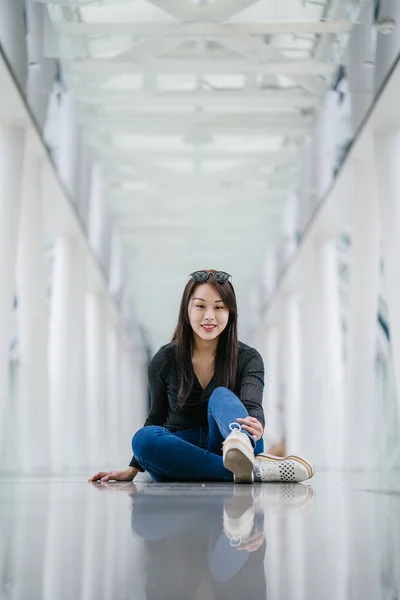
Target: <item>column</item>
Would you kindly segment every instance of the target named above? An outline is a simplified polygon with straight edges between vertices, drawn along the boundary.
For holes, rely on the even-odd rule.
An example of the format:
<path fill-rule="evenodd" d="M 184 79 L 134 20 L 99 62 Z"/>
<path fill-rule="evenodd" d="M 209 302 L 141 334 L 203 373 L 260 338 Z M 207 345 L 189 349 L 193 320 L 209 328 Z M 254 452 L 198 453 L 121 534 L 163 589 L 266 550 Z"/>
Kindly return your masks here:
<path fill-rule="evenodd" d="M 365 0 L 358 22 L 353 28 L 349 40 L 349 44 L 347 53 L 348 57 L 348 77 L 351 96 L 353 131 L 357 131 L 373 101 L 375 86 L 374 87 L 377 31 L 374 21 L 374 0 Z"/>
<path fill-rule="evenodd" d="M 249 293 L 249 314 L 248 318 L 247 323 L 248 328 L 254 332 L 253 335 L 254 339 L 253 343 L 256 348 L 260 343 L 261 345 L 260 335 L 262 328 L 262 316 L 261 312 L 262 302 L 262 295 L 260 287 L 258 283 L 254 283 L 250 288 Z"/>
<path fill-rule="evenodd" d="M 299 292 L 301 296 L 301 331 L 302 381 L 303 413 L 308 415 L 301 425 L 303 435 L 302 444 L 299 450 L 315 462 L 319 461 L 322 441 L 321 429 L 319 425 L 321 419 L 320 415 L 322 398 L 321 381 L 322 377 L 321 342 L 320 288 L 317 255 L 317 248 L 313 246 L 307 248 L 307 254 L 301 266 L 301 274 L 299 282 Z"/>
<path fill-rule="evenodd" d="M 120 424 L 121 422 L 118 449 L 118 455 L 122 465 L 128 465 L 132 454 L 131 447 L 131 441 L 134 433 L 132 425 L 129 421 L 129 396 L 132 399 L 130 388 L 127 375 L 126 362 L 125 337 L 123 334 L 121 341 L 120 383 Z"/>
<path fill-rule="evenodd" d="M 266 334 L 267 340 L 266 360 L 265 371 L 266 375 L 265 382 L 265 417 L 266 423 L 264 435 L 266 447 L 270 447 L 281 442 L 283 437 L 282 426 L 282 416 L 280 402 L 280 375 L 279 352 L 279 338 L 277 325 L 271 325 L 268 329 Z"/>
<path fill-rule="evenodd" d="M 55 60 L 44 57 L 44 48 L 46 44 L 46 35 L 45 24 L 46 20 L 51 18 L 46 14 L 47 8 L 44 4 L 35 0 L 28 0 L 26 3 L 26 15 L 27 29 L 28 65 L 27 96 L 30 107 L 35 117 L 41 131 L 42 131 L 46 120 L 46 115 L 51 91 L 55 80 L 56 72 Z M 48 46 L 46 50 L 48 53 Z"/>
<path fill-rule="evenodd" d="M 301 163 L 301 167 L 298 184 L 297 195 L 298 195 L 299 215 L 298 227 L 302 235 L 307 227 L 314 213 L 317 202 L 314 178 L 313 159 L 315 152 L 315 143 L 313 139 L 312 141 L 305 142 Z"/>
<path fill-rule="evenodd" d="M 265 264 L 263 276 L 264 284 L 264 290 L 268 303 L 270 298 L 275 291 L 276 290 L 278 274 L 277 271 L 277 263 L 275 251 L 275 247 L 269 250 L 267 254 Z"/>
<path fill-rule="evenodd" d="M 68 453 L 71 435 L 67 425 L 69 416 L 69 384 L 71 373 L 71 361 L 72 335 L 71 326 L 72 322 L 71 309 L 73 299 L 74 273 L 73 247 L 74 237 L 66 235 L 61 235 L 55 240 L 53 265 L 50 316 L 49 359 L 50 394 L 50 450 L 52 471 L 59 474 L 69 468 L 69 457 Z"/>
<path fill-rule="evenodd" d="M 21 187 L 21 177 L 20 170 L 23 163 L 24 145 L 24 132 L 22 128 L 7 126 L 0 122 L 0 277 L 1 281 L 0 290 L 0 448 L 2 441 L 3 423 L 5 406 L 9 393 L 9 352 L 11 336 L 13 298 L 15 291 L 15 276 L 18 228 L 20 207 Z"/>
<path fill-rule="evenodd" d="M 298 199 L 296 195 L 292 194 L 289 198 L 284 209 L 283 220 L 283 256 L 285 266 L 295 253 L 297 248 L 296 235 L 296 231 L 297 215 L 296 215 Z"/>
<path fill-rule="evenodd" d="M 0 35 L 1 45 L 18 81 L 21 90 L 25 89 L 27 73 L 27 63 L 26 40 L 24 16 L 25 0 L 2 0 L 0 3 Z"/>
<path fill-rule="evenodd" d="M 136 429 L 143 425 L 144 420 L 138 427 L 134 417 L 135 392 L 133 384 L 133 366 L 130 355 L 130 350 L 128 340 L 124 334 L 122 340 L 121 352 L 120 375 L 121 379 L 120 388 L 121 397 L 120 408 L 120 414 L 121 432 L 119 442 L 119 455 L 124 464 L 128 465 L 132 455 L 131 446 L 131 441 Z"/>
<path fill-rule="evenodd" d="M 21 396 L 19 405 L 18 432 L 23 472 L 47 472 L 49 464 L 49 431 L 48 356 L 47 287 L 44 248 L 44 237 L 42 213 L 41 178 L 41 165 L 39 160 L 33 156 L 28 145 L 25 158 L 19 241 L 17 269 L 17 289 L 19 302 L 18 311 L 20 344 Z"/>
<path fill-rule="evenodd" d="M 123 464 L 128 464 L 131 457 L 131 441 L 135 432 L 142 427 L 148 411 L 147 400 L 147 365 L 144 357 L 138 352 L 133 353 L 131 342 L 126 336 L 122 336 L 121 376 L 121 390 L 120 419 L 121 425 L 120 429 L 121 433 L 119 451 L 122 460 L 125 461 L 128 454 L 129 460 Z"/>
<path fill-rule="evenodd" d="M 88 225 L 90 194 L 92 163 L 91 149 L 82 142 L 83 135 L 81 131 L 79 136 L 80 146 L 80 161 L 79 178 L 77 184 L 77 193 L 76 195 L 79 214 L 83 222 Z"/>
<path fill-rule="evenodd" d="M 376 405 L 376 369 L 377 317 L 379 286 L 379 272 L 380 252 L 379 203 L 373 150 L 371 147 L 367 160 L 357 160 L 354 165 L 354 185 L 351 212 L 352 241 L 351 245 L 348 326 L 347 400 L 346 404 L 345 441 L 346 462 L 351 461 L 352 467 L 369 468 L 375 461 L 376 449 L 372 443 L 376 411 L 380 409 Z"/>
<path fill-rule="evenodd" d="M 300 333 L 300 314 L 299 297 L 296 293 L 286 298 L 283 309 L 284 313 L 284 333 L 283 358 L 285 401 L 285 416 L 286 450 L 286 454 L 301 452 L 302 444 L 302 433 L 303 423 L 302 414 L 305 408 L 302 402 L 301 338 Z"/>
<path fill-rule="evenodd" d="M 73 472 L 78 472 L 86 468 L 87 460 L 87 424 L 86 401 L 86 304 L 87 278 L 87 251 L 80 240 L 73 238 L 71 251 L 73 284 L 71 291 L 71 302 L 69 307 L 65 307 L 68 311 L 65 316 L 69 323 L 69 329 L 70 337 L 65 339 L 66 343 L 70 342 L 69 360 L 68 405 L 68 421 L 70 431 L 74 431 L 74 436 L 68 436 L 67 444 L 69 469 Z"/>
<path fill-rule="evenodd" d="M 388 35 L 384 35 L 379 32 L 376 36 L 376 49 L 374 57 L 374 61 L 376 65 L 374 72 L 375 75 L 374 88 L 376 90 L 380 89 L 391 67 L 397 59 L 399 50 L 398 43 L 398 25 L 400 21 L 400 4 L 395 0 L 380 0 L 379 5 L 376 1 L 373 6 L 377 8 L 377 18 L 389 18 L 393 19 L 395 27 L 393 33 Z"/>
<path fill-rule="evenodd" d="M 375 153 L 378 179 L 378 189 L 380 200 L 385 281 L 387 294 L 390 334 L 394 376 L 397 391 L 398 415 L 400 413 L 400 283 L 398 264 L 400 253 L 400 172 L 398 162 L 400 154 L 400 129 L 394 129 L 390 131 L 386 131 L 376 135 Z"/>
<path fill-rule="evenodd" d="M 77 155 L 78 147 L 77 128 L 75 116 L 74 102 L 70 92 L 62 94 L 62 117 L 60 127 L 60 145 L 58 167 L 60 177 L 64 185 L 71 196 L 75 200 L 77 181 L 77 172 L 78 164 Z"/>
<path fill-rule="evenodd" d="M 106 335 L 107 329 L 107 314 L 105 304 L 105 299 L 102 293 L 98 291 L 92 291 L 87 294 L 86 305 L 86 349 L 87 371 L 87 418 L 88 460 L 91 468 L 106 468 L 106 463 L 111 469 L 112 465 L 107 454 L 107 431 L 108 425 L 107 420 L 107 339 Z"/>
<path fill-rule="evenodd" d="M 316 131 L 317 142 L 316 147 L 317 153 L 315 158 L 314 169 L 316 180 L 317 203 L 321 200 L 322 196 L 326 193 L 333 180 L 333 173 L 335 161 L 336 147 L 336 137 L 338 113 L 338 95 L 336 91 L 331 90 L 327 93 L 318 123 Z"/>
<path fill-rule="evenodd" d="M 85 250 L 77 237 L 64 234 L 57 237 L 54 246 L 50 319 L 49 362 L 50 386 L 50 416 L 52 469 L 56 472 L 77 472 L 86 467 L 87 453 L 86 443 L 87 437 L 86 388 L 85 309 L 87 276 Z"/>
<path fill-rule="evenodd" d="M 107 423 L 107 462 L 115 464 L 114 468 L 118 468 L 117 461 L 119 458 L 119 450 L 118 446 L 120 433 L 120 428 L 122 424 L 121 405 L 121 394 L 122 390 L 121 381 L 120 363 L 121 359 L 121 348 L 120 333 L 116 324 L 110 323 L 107 333 L 107 381 L 108 385 L 107 412 L 105 416 Z"/>
<path fill-rule="evenodd" d="M 343 369 L 343 337 L 342 332 L 337 253 L 335 239 L 330 238 L 320 242 L 317 254 L 320 272 L 319 276 L 321 306 L 321 326 L 320 345 L 314 350 L 321 353 L 320 372 L 321 387 L 317 400 L 319 407 L 318 413 L 320 422 L 314 420 L 314 426 L 320 430 L 319 445 L 318 449 L 321 462 L 324 466 L 335 467 L 342 466 L 343 454 L 344 404 Z"/>
<path fill-rule="evenodd" d="M 101 176 L 101 173 L 99 165 L 93 165 L 91 174 L 90 197 L 89 207 L 88 230 L 89 241 L 92 249 L 100 261 L 103 255 L 102 247 L 103 245 L 104 218 L 103 187 Z"/>
<path fill-rule="evenodd" d="M 110 261 L 109 290 L 110 294 L 117 300 L 118 304 L 120 303 L 123 284 L 123 256 L 122 241 L 120 236 L 116 230 L 114 229 L 111 235 L 110 244 L 111 242 Z"/>

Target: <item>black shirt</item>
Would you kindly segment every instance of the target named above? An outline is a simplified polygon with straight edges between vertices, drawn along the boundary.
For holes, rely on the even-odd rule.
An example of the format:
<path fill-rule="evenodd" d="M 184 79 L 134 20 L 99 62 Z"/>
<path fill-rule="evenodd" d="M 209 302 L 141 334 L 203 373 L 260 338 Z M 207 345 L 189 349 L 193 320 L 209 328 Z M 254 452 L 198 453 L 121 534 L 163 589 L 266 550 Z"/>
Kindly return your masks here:
<path fill-rule="evenodd" d="M 148 370 L 148 380 L 151 397 L 151 407 L 144 426 L 153 425 L 163 426 L 172 431 L 182 430 L 209 425 L 207 412 L 210 395 L 216 387 L 215 374 L 204 390 L 195 374 L 193 388 L 184 407 L 180 408 L 178 400 L 179 384 L 175 352 L 175 342 L 173 341 L 161 347 L 149 363 Z M 264 427 L 265 421 L 262 403 L 264 384 L 264 366 L 262 357 L 257 350 L 239 341 L 238 354 L 238 362 L 236 378 L 236 388 L 238 396 L 246 408 L 249 415 L 258 419 Z M 134 456 L 129 465 L 136 468 L 141 468 Z"/>

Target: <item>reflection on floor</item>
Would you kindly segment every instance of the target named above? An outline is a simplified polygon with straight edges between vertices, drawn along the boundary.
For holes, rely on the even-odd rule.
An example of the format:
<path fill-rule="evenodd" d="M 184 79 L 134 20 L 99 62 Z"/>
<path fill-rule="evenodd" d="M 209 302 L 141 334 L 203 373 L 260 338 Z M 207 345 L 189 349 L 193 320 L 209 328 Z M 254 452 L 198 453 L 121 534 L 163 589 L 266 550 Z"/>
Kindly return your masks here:
<path fill-rule="evenodd" d="M 134 484 L 88 484 L 82 479 L 24 479 L 0 478 L 0 598 L 18 600 L 177 600 L 262 599 L 277 600 L 374 600 L 400 597 L 400 472 L 383 475 L 317 475 L 309 486 L 303 484 L 239 486 L 228 484 L 160 484 L 141 482 Z"/>

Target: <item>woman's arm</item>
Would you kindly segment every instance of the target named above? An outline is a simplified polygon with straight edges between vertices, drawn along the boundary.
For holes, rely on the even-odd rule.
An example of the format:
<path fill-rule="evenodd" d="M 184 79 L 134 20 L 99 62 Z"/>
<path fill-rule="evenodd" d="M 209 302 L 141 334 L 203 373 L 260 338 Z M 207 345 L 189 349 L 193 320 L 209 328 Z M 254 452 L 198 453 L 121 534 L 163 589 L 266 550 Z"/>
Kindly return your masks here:
<path fill-rule="evenodd" d="M 256 418 L 264 428 L 265 425 L 265 418 L 262 404 L 264 387 L 264 365 L 263 360 L 259 352 L 254 349 L 248 350 L 249 357 L 243 368 L 240 383 L 239 398 L 247 409 L 249 416 Z"/>

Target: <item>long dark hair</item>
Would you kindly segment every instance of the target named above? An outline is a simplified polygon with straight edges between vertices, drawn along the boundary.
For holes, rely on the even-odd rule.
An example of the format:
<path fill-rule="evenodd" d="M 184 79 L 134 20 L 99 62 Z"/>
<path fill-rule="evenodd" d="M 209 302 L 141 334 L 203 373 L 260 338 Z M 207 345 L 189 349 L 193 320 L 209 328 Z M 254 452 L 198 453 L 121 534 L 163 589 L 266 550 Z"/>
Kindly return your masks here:
<path fill-rule="evenodd" d="M 238 356 L 238 344 L 237 321 L 238 315 L 236 297 L 232 284 L 228 281 L 224 283 L 218 283 L 212 276 L 207 281 L 217 292 L 229 310 L 228 322 L 224 330 L 219 336 L 214 368 L 214 372 L 217 387 L 223 386 L 235 392 L 236 375 Z M 197 286 L 202 285 L 190 278 L 184 289 L 179 311 L 178 322 L 172 338 L 176 345 L 176 358 L 179 381 L 178 401 L 181 407 L 185 405 L 194 383 L 194 373 L 192 361 L 193 342 L 194 334 L 189 320 L 188 309 L 189 302 Z M 206 270 L 211 273 L 216 270 Z"/>

